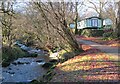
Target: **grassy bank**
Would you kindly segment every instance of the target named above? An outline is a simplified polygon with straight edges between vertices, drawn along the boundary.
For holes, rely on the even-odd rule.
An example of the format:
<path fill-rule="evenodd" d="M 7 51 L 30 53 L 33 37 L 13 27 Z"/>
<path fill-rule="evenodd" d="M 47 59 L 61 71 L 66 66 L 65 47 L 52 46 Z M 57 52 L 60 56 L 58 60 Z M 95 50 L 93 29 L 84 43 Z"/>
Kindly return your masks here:
<path fill-rule="evenodd" d="M 59 61 L 57 63 L 53 63 L 53 64 L 54 65 L 49 68 L 48 69 L 47 73 L 44 75 L 43 76 L 41 80 L 41 76 L 38 80 L 40 81 L 34 80 L 29 84 L 45 84 L 43 83 L 49 84 L 49 83 L 53 77 L 54 77 L 56 73 L 54 73 L 54 69 L 56 68 L 56 65 L 60 64 L 58 63 L 63 63 L 68 60 L 74 57 L 79 53 L 81 52 L 70 51 L 72 50 L 69 49 L 61 49 L 63 50 L 59 51 L 58 58 Z"/>
<path fill-rule="evenodd" d="M 100 50 L 96 49 L 92 49 L 90 46 L 86 45 L 82 45 L 82 47 L 84 51 L 85 52 L 81 53 L 78 55 L 72 58 L 70 58 L 61 63 L 59 63 L 48 70 L 47 74 L 42 78 L 45 78 L 41 81 L 34 81 L 30 84 L 39 84 L 39 83 L 41 84 L 45 82 L 47 82 L 49 84 L 49 82 L 72 82 L 89 81 L 104 81 L 108 80 L 109 81 L 113 81 L 118 80 L 118 66 L 120 66 L 118 61 L 118 57 L 116 56 L 101 52 Z M 67 55 L 68 57 L 72 54 L 68 54 L 70 52 L 67 52 L 63 50 L 61 52 L 61 56 L 66 56 L 65 53 L 66 53 L 69 55 Z"/>
<path fill-rule="evenodd" d="M 118 68 L 119 64 L 118 61 L 118 57 L 116 56 L 105 53 L 102 52 L 96 49 L 92 49 L 88 48 L 89 49 L 85 49 L 85 52 L 80 54 L 77 56 L 57 65 L 56 66 L 53 72 L 54 74 L 55 72 L 55 74 L 50 81 L 51 82 L 72 82 L 89 81 L 98 81 L 96 80 L 104 81 L 108 80 L 109 81 L 113 81 L 118 80 L 119 76 L 118 75 Z"/>
<path fill-rule="evenodd" d="M 19 47 L 15 46 L 11 47 L 11 48 L 7 46 L 3 46 L 2 49 L 2 66 L 5 67 L 9 65 L 10 63 L 11 62 L 16 59 L 21 57 L 25 57 L 28 56 L 28 53 L 21 50 Z"/>

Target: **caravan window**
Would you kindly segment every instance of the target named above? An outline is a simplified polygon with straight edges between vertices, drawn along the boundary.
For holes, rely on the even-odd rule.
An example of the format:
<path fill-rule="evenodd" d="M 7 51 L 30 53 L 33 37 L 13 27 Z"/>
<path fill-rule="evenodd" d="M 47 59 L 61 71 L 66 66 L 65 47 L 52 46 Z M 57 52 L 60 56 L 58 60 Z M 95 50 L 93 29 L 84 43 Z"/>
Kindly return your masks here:
<path fill-rule="evenodd" d="M 92 25 L 93 27 L 97 27 L 98 25 L 98 19 L 92 19 Z"/>

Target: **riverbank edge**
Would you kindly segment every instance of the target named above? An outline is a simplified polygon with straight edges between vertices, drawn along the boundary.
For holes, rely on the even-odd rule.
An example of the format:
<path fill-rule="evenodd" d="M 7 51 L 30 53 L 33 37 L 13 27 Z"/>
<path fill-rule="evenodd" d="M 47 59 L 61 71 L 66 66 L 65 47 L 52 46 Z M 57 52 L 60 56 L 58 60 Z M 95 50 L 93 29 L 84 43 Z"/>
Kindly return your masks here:
<path fill-rule="evenodd" d="M 2 55 L 1 53 L 2 57 L 2 67 L 6 67 L 10 65 L 10 63 L 11 63 L 15 60 L 19 58 L 28 57 L 37 57 L 37 54 L 30 54 L 27 52 L 22 50 L 20 47 L 16 46 L 12 46 L 11 48 L 7 46 L 3 46 L 2 49 L 2 53 L 1 51 Z"/>

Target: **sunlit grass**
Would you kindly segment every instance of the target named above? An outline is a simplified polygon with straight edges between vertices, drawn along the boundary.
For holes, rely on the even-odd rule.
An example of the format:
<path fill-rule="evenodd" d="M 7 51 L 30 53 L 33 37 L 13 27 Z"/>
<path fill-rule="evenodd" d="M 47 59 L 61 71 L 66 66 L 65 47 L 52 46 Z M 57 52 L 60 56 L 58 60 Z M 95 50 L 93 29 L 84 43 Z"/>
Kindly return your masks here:
<path fill-rule="evenodd" d="M 107 62 L 80 62 L 76 63 L 71 63 L 64 65 L 60 66 L 60 70 L 64 71 L 68 71 L 66 72 L 70 71 L 83 70 L 89 70 L 95 68 L 93 69 L 97 68 L 101 68 L 108 67 L 111 65 L 115 65 L 113 63 Z"/>
<path fill-rule="evenodd" d="M 86 67 L 88 67 L 84 65 L 84 63 L 88 63 L 86 65 L 90 66 L 90 63 L 94 62 L 94 64 L 95 62 L 97 66 L 98 64 L 100 69 L 100 65 L 105 66 L 107 66 L 108 65 L 107 62 L 112 61 L 118 61 L 118 56 L 111 55 L 103 53 L 95 53 L 97 54 L 92 54 L 83 56 L 79 56 L 75 57 L 74 58 L 67 61 L 61 64 L 62 69 L 67 71 L 67 70 L 71 71 L 69 70 L 74 70 L 78 64 L 79 64 L 80 67 L 77 67 L 79 70 L 79 68 L 82 69 L 81 66 L 85 66 Z M 107 64 L 107 65 L 104 64 L 104 62 Z M 73 67 L 70 69 L 68 68 Z"/>
<path fill-rule="evenodd" d="M 87 81 L 92 80 L 118 80 L 118 76 L 119 78 L 117 71 L 118 73 L 118 67 L 116 67 L 120 65 L 120 62 L 118 62 L 118 56 L 113 55 L 111 54 L 103 53 L 99 51 L 94 51 L 94 48 L 92 53 L 92 50 L 88 50 L 85 52 L 81 54 L 80 55 L 68 60 L 68 61 L 65 62 L 60 64 L 60 62 L 57 66 L 54 71 L 55 73 L 56 71 L 56 74 L 51 81 L 56 81 L 57 83 L 59 79 L 59 82 L 68 82 L 68 81 L 72 82 L 76 82 L 82 80 L 89 80 Z"/>

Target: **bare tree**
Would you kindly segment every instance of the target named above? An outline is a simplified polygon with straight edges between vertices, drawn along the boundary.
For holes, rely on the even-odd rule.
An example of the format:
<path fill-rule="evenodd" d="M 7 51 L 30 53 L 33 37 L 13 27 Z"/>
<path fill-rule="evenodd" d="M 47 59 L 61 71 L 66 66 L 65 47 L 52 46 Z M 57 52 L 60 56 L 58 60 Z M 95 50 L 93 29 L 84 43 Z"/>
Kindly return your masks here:
<path fill-rule="evenodd" d="M 14 17 L 13 4 L 13 2 L 2 2 L 1 7 L 2 18 L 1 19 L 2 26 L 3 40 L 5 42 L 7 42 L 8 46 L 11 46 L 12 42 L 13 35 L 12 34 L 12 23 L 13 25 L 12 20 Z"/>
<path fill-rule="evenodd" d="M 78 7 L 77 9 L 78 5 L 78 2 L 75 2 L 75 11 L 76 15 L 75 20 L 75 34 L 78 34 L 77 24 L 78 22 Z"/>
<path fill-rule="evenodd" d="M 89 8 L 91 8 L 95 10 L 99 15 L 99 17 L 102 17 L 100 18 L 104 17 L 103 12 L 104 14 L 104 9 L 105 5 L 109 2 L 105 1 L 98 0 L 98 2 L 93 2 L 89 0 L 88 0 L 90 4 L 94 5 L 93 6 L 89 6 Z"/>
<path fill-rule="evenodd" d="M 49 26 L 53 28 L 59 36 L 60 37 L 57 37 L 60 42 L 60 40 L 63 41 L 64 44 L 69 44 L 69 47 L 73 50 L 78 51 L 82 50 L 78 45 L 77 41 L 75 40 L 74 35 L 70 30 L 68 27 L 67 18 L 68 10 L 67 12 L 67 7 L 69 3 L 63 3 L 65 2 L 58 3 L 60 2 L 56 3 L 52 3 L 50 2 L 46 3 L 38 2 L 34 2 L 34 3 L 36 7 L 40 12 L 42 17 L 44 18 L 45 22 L 48 22 L 46 23 L 50 25 Z M 50 36 L 49 36 L 49 38 L 54 38 Z M 59 38 L 63 37 L 62 38 L 62 39 Z M 59 46 L 61 45 L 60 43 Z"/>
<path fill-rule="evenodd" d="M 117 18 L 116 10 L 119 9 L 115 6 L 118 5 L 114 2 L 108 2 L 107 5 L 106 9 L 105 7 L 104 18 L 108 18 L 112 20 L 112 28 L 114 31 L 115 32 L 116 32 L 116 28 L 117 24 L 116 26 Z"/>
<path fill-rule="evenodd" d="M 73 9 L 74 4 L 70 2 L 58 2 L 54 3 L 48 2 L 45 3 L 41 2 L 35 2 L 28 4 L 30 5 L 25 8 L 27 9 L 26 12 L 20 14 L 14 13 L 13 6 L 14 3 L 10 2 L 6 3 L 3 2 L 2 4 L 2 8 L 3 16 L 1 20 L 3 29 L 3 40 L 10 46 L 11 46 L 13 39 L 22 39 L 25 43 L 29 43 L 33 41 L 34 39 L 34 43 L 37 43 L 36 47 L 37 46 L 44 47 L 49 50 L 54 47 L 60 47 L 64 49 L 68 48 L 75 51 L 82 51 L 82 49 L 79 45 L 74 37 L 75 35 L 70 29 L 68 25 L 72 22 L 74 21 L 74 17 L 75 13 L 74 8 Z"/>
<path fill-rule="evenodd" d="M 90 8 L 94 9 L 98 13 L 99 17 L 102 19 L 104 18 L 104 8 L 105 6 L 108 2 L 107 1 L 101 1 L 101 0 L 98 0 L 97 2 L 89 0 L 88 1 L 92 6 L 88 6 Z M 103 22 L 102 23 L 101 25 L 103 25 Z M 102 21 L 103 21 L 103 20 Z"/>
<path fill-rule="evenodd" d="M 118 17 L 117 26 L 118 32 L 117 32 L 119 39 L 120 37 L 120 1 L 116 4 L 118 4 Z"/>

